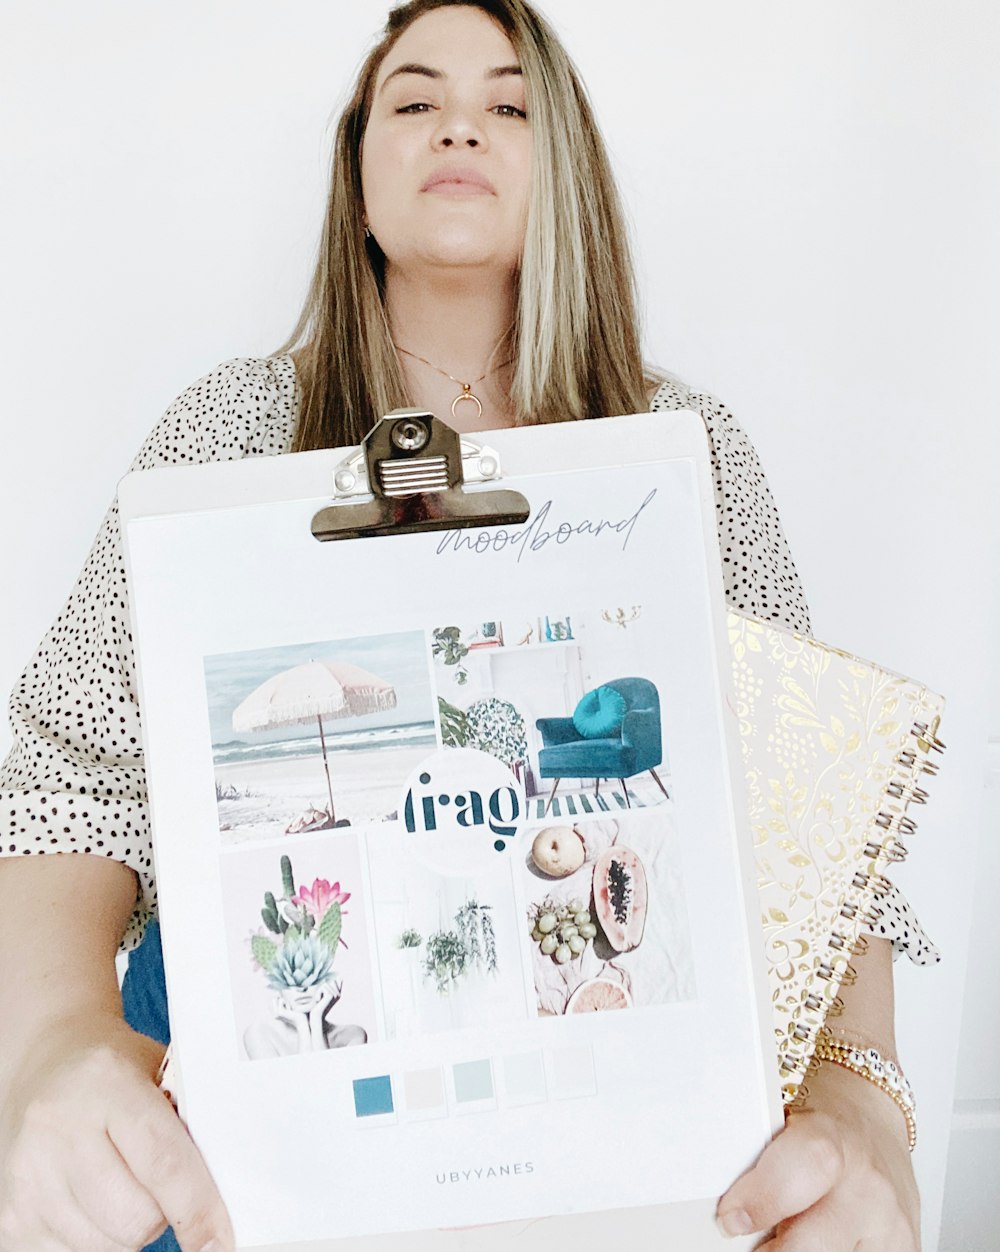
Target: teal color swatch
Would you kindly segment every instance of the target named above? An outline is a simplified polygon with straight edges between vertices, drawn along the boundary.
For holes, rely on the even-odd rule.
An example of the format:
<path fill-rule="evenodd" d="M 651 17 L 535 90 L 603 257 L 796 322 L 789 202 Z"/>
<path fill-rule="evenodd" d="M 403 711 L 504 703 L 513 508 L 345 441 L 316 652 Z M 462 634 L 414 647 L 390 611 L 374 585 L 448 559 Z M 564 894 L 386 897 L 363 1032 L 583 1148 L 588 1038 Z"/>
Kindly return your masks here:
<path fill-rule="evenodd" d="M 360 1118 L 391 1113 L 394 1109 L 391 1081 L 389 1075 L 354 1080 L 353 1085 L 356 1116 Z"/>

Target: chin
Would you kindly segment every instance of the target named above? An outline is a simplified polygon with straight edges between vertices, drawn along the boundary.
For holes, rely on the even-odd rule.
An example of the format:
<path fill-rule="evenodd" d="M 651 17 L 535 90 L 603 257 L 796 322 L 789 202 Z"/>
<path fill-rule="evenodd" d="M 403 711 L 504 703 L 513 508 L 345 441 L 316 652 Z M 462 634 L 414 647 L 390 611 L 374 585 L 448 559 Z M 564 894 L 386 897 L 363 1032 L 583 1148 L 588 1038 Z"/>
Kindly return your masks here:
<path fill-rule="evenodd" d="M 427 262 L 445 267 L 479 269 L 501 272 L 512 271 L 516 264 L 504 255 L 498 255 L 495 251 L 481 247 L 456 245 L 451 247 L 444 247 L 436 250 L 426 258 Z"/>
<path fill-rule="evenodd" d="M 456 245 L 437 249 L 432 252 L 424 254 L 422 261 L 425 266 L 457 271 L 479 271 L 496 276 L 511 275 L 516 272 L 518 261 L 516 257 L 499 254 L 494 250 L 479 247 Z"/>
<path fill-rule="evenodd" d="M 415 240 L 411 239 L 395 247 L 382 245 L 390 264 L 400 270 L 433 268 L 476 269 L 499 273 L 513 273 L 518 267 L 521 247 L 499 248 L 495 232 L 451 229 Z"/>

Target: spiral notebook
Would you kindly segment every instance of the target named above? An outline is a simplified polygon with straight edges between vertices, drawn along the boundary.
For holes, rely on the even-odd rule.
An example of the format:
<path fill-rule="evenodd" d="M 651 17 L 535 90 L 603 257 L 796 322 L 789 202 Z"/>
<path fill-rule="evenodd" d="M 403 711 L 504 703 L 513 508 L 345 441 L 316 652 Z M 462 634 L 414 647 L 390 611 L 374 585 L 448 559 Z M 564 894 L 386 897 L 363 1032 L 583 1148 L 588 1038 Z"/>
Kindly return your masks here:
<path fill-rule="evenodd" d="M 881 871 L 907 856 L 905 841 L 917 829 L 908 807 L 925 803 L 928 797 L 920 782 L 938 771 L 932 755 L 943 750 L 937 734 L 944 699 L 919 683 L 837 649 L 737 613 L 728 614 L 736 718 L 739 722 L 778 1061 L 786 1104 L 795 1100 L 808 1069 L 818 1034 L 828 1016 L 839 1012 L 838 990 L 857 976 L 850 959 L 864 947 L 863 925 L 878 923 L 881 899 L 890 885 Z"/>

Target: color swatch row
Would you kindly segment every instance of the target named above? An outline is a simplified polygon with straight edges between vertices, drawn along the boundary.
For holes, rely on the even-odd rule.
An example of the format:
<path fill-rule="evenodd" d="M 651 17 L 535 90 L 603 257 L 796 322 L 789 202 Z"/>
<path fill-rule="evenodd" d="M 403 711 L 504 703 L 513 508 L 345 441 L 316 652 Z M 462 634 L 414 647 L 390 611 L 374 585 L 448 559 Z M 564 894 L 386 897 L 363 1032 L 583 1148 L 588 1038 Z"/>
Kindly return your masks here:
<path fill-rule="evenodd" d="M 515 1107 L 558 1099 L 586 1098 L 597 1094 L 593 1052 L 589 1045 L 518 1052 L 495 1058 L 481 1058 L 457 1062 L 445 1067 L 433 1067 L 355 1079 L 353 1085 L 355 1116 L 371 1123 L 394 1123 L 400 1115 L 407 1121 L 495 1110 L 498 1106 Z"/>

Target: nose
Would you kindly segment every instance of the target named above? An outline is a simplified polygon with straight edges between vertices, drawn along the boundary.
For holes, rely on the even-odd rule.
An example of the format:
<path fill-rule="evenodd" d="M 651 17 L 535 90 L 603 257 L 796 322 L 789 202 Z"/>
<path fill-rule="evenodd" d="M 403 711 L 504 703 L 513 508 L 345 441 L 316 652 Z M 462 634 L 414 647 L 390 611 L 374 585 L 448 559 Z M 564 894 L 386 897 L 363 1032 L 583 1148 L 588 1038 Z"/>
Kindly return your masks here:
<path fill-rule="evenodd" d="M 435 148 L 448 149 L 455 147 L 481 148 L 486 146 L 486 134 L 472 108 L 463 106 L 455 106 L 442 111 L 433 139 Z"/>

